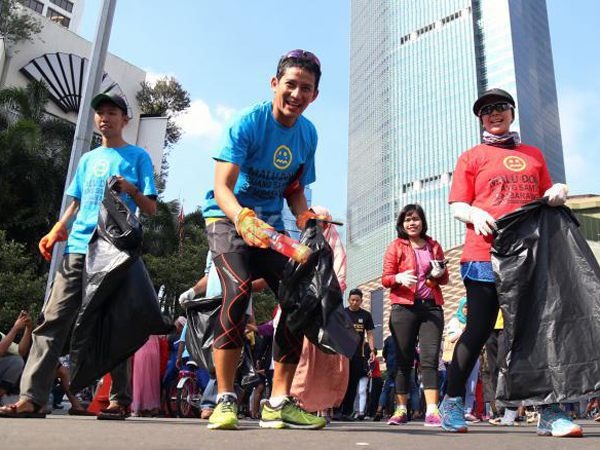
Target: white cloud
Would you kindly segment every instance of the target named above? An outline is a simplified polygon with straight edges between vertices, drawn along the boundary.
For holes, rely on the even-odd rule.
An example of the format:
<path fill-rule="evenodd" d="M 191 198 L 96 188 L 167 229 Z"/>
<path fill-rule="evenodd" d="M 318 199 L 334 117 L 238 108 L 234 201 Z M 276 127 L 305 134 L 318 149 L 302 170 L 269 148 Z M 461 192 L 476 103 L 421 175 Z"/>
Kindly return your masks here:
<path fill-rule="evenodd" d="M 176 119 L 177 124 L 183 129 L 186 137 L 201 137 L 208 138 L 213 140 L 218 138 L 226 121 L 232 116 L 235 111 L 234 109 L 222 105 L 218 105 L 213 113 L 208 104 L 201 99 L 196 99 L 191 102 L 190 106 L 186 112 L 179 115 Z"/>
<path fill-rule="evenodd" d="M 559 106 L 565 166 L 567 181 L 573 194 L 592 193 L 600 193 L 600 185 L 597 174 L 600 170 L 600 136 L 596 129 L 595 109 L 600 101 L 600 96 L 597 91 L 570 88 L 564 90 L 559 96 Z"/>
<path fill-rule="evenodd" d="M 216 115 L 221 119 L 226 122 L 228 120 L 232 117 L 236 110 L 233 108 L 227 107 L 222 105 L 218 105 L 216 108 Z"/>

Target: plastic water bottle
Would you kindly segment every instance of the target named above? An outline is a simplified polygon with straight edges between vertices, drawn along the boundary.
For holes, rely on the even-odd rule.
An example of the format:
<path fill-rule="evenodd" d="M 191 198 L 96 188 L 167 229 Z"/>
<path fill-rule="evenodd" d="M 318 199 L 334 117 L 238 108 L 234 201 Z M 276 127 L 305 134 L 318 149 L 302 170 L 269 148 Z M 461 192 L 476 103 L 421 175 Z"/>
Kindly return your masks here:
<path fill-rule="evenodd" d="M 310 248 L 287 236 L 276 231 L 268 229 L 261 230 L 268 235 L 270 240 L 270 247 L 277 252 L 290 258 L 299 263 L 306 263 L 312 253 Z"/>

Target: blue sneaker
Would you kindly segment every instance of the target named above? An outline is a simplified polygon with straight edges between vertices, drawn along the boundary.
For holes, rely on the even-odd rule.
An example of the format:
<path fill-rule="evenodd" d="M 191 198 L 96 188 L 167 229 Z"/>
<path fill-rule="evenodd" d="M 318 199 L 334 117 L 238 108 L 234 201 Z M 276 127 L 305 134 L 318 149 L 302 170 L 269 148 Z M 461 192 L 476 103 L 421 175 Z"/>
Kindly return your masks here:
<path fill-rule="evenodd" d="M 571 418 L 556 404 L 541 406 L 538 418 L 537 433 L 540 436 L 567 437 L 579 437 L 583 436 L 583 431 L 581 427 L 573 422 Z"/>
<path fill-rule="evenodd" d="M 466 433 L 468 431 L 468 427 L 464 417 L 464 409 L 461 397 L 449 398 L 451 397 L 445 397 L 439 409 L 441 417 L 441 425 L 444 430 L 450 432 Z"/>

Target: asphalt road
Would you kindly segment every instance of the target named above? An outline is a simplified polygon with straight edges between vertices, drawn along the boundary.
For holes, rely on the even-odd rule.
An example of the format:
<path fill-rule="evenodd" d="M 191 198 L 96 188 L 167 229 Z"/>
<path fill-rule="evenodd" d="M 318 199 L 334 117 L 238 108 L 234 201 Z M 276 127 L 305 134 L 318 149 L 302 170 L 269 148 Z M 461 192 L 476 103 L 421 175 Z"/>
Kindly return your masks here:
<path fill-rule="evenodd" d="M 578 421 L 584 428 L 584 437 L 566 439 L 537 437 L 534 425 L 528 425 L 511 428 L 500 428 L 485 424 L 472 425 L 468 434 L 457 435 L 443 432 L 439 429 L 424 428 L 422 422 L 415 422 L 400 426 L 391 427 L 382 422 L 371 422 L 333 423 L 323 430 L 315 431 L 283 430 L 264 430 L 259 428 L 257 421 L 241 421 L 241 430 L 235 431 L 206 430 L 206 421 L 192 419 L 130 418 L 123 422 L 101 421 L 87 417 L 73 417 L 55 414 L 44 419 L 0 419 L 0 449 L 66 449 L 178 449 L 210 450 L 299 449 L 396 449 L 401 448 L 447 450 L 460 449 L 509 450 L 536 449 L 542 450 L 559 449 L 600 449 L 600 423 L 589 421 Z"/>

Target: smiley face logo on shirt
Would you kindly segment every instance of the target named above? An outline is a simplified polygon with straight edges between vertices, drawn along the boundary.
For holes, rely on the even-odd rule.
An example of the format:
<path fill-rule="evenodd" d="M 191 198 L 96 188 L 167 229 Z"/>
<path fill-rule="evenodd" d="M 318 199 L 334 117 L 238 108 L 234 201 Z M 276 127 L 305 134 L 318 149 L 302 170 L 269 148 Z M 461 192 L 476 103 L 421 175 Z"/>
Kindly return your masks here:
<path fill-rule="evenodd" d="M 108 160 L 104 159 L 99 159 L 95 164 L 93 168 L 93 174 L 97 177 L 104 177 L 107 173 L 109 169 L 110 166 Z"/>
<path fill-rule="evenodd" d="M 515 172 L 519 172 L 524 170 L 527 166 L 526 162 L 521 158 L 517 156 L 507 156 L 503 161 L 505 167 L 511 171 Z"/>
<path fill-rule="evenodd" d="M 284 145 L 281 145 L 275 150 L 273 162 L 274 166 L 281 170 L 285 170 L 291 165 L 292 161 L 292 153 L 288 147 Z"/>

